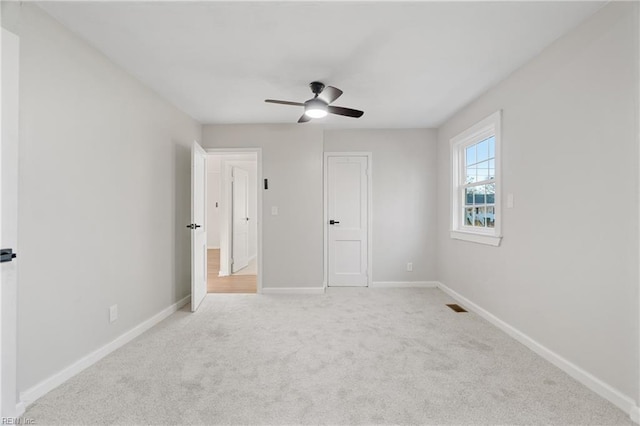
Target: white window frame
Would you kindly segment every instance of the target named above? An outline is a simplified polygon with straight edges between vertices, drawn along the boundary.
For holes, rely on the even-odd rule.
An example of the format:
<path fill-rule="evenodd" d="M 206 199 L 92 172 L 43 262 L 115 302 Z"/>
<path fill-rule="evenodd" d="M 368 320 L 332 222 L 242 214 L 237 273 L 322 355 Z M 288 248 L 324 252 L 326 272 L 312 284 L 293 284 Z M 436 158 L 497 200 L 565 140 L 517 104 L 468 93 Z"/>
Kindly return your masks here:
<path fill-rule="evenodd" d="M 450 140 L 452 173 L 451 180 L 451 229 L 450 234 L 451 238 L 495 246 L 499 246 L 502 238 L 501 191 L 501 109 L 471 127 Z M 494 212 L 495 224 L 494 228 L 480 228 L 465 225 L 463 215 L 464 200 L 465 168 L 465 148 L 491 137 L 495 136 L 495 177 L 493 181 L 495 185 Z"/>

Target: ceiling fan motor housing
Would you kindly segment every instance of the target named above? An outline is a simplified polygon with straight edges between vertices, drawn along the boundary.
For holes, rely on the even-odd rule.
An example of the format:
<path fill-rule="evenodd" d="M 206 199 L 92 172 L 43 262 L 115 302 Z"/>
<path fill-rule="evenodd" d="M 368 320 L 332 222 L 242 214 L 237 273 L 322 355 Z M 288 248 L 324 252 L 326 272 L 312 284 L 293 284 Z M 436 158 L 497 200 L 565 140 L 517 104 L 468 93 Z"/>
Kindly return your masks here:
<path fill-rule="evenodd" d="M 323 83 L 315 81 L 315 82 L 310 83 L 310 87 L 313 93 L 317 95 L 321 93 L 323 90 L 325 86 Z"/>
<path fill-rule="evenodd" d="M 319 98 L 313 98 L 304 102 L 306 108 L 312 108 L 319 109 L 317 108 L 326 109 L 328 105 L 328 104 Z"/>

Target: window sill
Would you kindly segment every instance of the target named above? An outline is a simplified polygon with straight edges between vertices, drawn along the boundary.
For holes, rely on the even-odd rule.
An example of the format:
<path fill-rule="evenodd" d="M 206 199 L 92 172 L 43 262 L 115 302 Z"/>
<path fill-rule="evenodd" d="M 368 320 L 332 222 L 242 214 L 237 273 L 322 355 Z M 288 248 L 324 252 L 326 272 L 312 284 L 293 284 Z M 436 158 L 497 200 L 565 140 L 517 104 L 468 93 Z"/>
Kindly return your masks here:
<path fill-rule="evenodd" d="M 471 233 L 458 231 L 450 231 L 450 235 L 452 239 L 455 239 L 467 241 L 493 246 L 499 246 L 501 242 L 502 237 L 500 237 L 489 235 L 484 235 L 475 233 Z"/>

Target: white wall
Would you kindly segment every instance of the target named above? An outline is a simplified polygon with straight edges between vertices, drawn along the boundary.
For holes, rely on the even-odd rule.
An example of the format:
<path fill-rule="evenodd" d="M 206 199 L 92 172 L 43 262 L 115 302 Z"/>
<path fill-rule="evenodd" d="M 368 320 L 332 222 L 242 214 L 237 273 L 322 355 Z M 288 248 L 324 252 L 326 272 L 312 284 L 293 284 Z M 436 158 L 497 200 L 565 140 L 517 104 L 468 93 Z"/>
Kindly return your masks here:
<path fill-rule="evenodd" d="M 217 155 L 209 155 L 207 158 L 207 221 L 206 225 L 207 237 L 207 245 L 209 249 L 220 249 L 220 230 L 221 194 L 221 157 Z"/>
<path fill-rule="evenodd" d="M 324 132 L 324 148 L 325 152 L 367 151 L 372 152 L 373 226 L 373 282 L 436 281 L 436 151 L 437 147 L 435 130 L 423 129 L 407 130 L 332 130 Z M 413 272 L 406 272 L 407 262 L 413 262 Z"/>
<path fill-rule="evenodd" d="M 262 147 L 263 177 L 269 179 L 269 190 L 263 190 L 263 287 L 321 287 L 323 282 L 323 239 L 322 170 L 323 137 L 321 128 L 314 125 L 203 125 L 203 147 L 211 148 Z M 271 216 L 271 206 L 278 206 L 279 215 Z"/>
<path fill-rule="evenodd" d="M 611 3 L 586 22 L 541 53 L 538 57 L 451 118 L 438 131 L 438 273 L 440 281 L 527 335 L 630 398 L 638 400 L 638 89 L 638 3 Z M 451 239 L 449 235 L 450 211 L 450 138 L 499 109 L 503 109 L 503 193 L 514 193 L 516 207 L 503 210 L 503 242 L 498 248 Z"/>
<path fill-rule="evenodd" d="M 201 136 L 201 126 L 134 79 L 31 3 L 2 3 L 3 25 L 20 35 L 20 78 L 19 233 L 20 242 L 18 328 L 19 389 L 23 392 L 189 294 L 190 290 L 190 252 L 188 224 L 190 219 L 190 144 Z M 108 306 L 119 304 L 119 320 L 109 324 Z"/>

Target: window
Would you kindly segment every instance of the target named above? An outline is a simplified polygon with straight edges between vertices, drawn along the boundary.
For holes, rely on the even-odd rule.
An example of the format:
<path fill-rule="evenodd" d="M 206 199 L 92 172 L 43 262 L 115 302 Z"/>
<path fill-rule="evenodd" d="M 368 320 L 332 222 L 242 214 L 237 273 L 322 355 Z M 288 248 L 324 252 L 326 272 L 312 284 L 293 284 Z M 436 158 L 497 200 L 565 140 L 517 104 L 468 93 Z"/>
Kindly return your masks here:
<path fill-rule="evenodd" d="M 452 182 L 452 206 L 451 211 L 452 219 L 451 238 L 498 246 L 501 238 L 500 197 L 500 146 L 501 112 L 498 111 L 465 131 L 451 140 Z"/>

